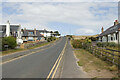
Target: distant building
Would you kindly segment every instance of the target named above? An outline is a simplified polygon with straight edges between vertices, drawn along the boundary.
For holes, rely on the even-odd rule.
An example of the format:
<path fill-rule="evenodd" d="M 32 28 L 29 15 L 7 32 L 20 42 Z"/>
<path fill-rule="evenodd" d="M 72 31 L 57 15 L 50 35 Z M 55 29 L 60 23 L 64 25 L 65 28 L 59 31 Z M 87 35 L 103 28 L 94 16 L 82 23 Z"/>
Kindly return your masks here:
<path fill-rule="evenodd" d="M 31 41 L 41 41 L 45 40 L 44 37 L 43 33 L 42 35 L 40 31 L 35 29 L 33 30 L 29 30 L 25 28 L 23 29 L 22 30 L 22 39 L 24 42 Z"/>
<path fill-rule="evenodd" d="M 117 19 L 116 21 L 115 19 L 114 25 L 109 28 L 108 29 L 104 31 L 103 26 L 102 29 L 102 33 L 98 36 L 99 40 L 99 42 L 113 42 L 118 43 L 119 42 L 120 44 L 120 24 Z"/>
<path fill-rule="evenodd" d="M 51 31 L 47 31 L 46 29 L 42 30 L 38 30 L 40 33 L 41 34 L 45 37 L 47 38 L 51 36 Z"/>
<path fill-rule="evenodd" d="M 16 38 L 17 42 L 17 44 L 22 43 L 23 43 L 23 40 L 21 38 L 21 28 L 20 24 L 10 24 L 9 20 L 8 22 L 7 20 L 7 24 L 0 24 L 0 37 L 7 37 L 12 36 Z"/>

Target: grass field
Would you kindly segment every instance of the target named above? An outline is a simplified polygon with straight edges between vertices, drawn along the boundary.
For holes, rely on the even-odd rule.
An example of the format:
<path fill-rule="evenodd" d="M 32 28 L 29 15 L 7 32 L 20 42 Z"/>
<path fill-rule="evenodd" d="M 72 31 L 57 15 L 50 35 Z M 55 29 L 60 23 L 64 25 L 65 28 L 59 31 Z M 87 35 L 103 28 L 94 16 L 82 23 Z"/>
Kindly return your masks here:
<path fill-rule="evenodd" d="M 76 58 L 77 56 L 78 61 L 79 62 L 77 62 L 79 66 L 81 66 L 84 70 L 85 71 L 89 74 L 87 75 L 89 75 L 93 78 L 96 78 L 94 77 L 99 78 L 112 78 L 117 77 L 118 69 L 115 65 L 112 65 L 112 66 L 106 63 L 100 59 L 95 57 L 95 56 L 89 53 L 89 52 L 82 49 L 78 50 L 76 50 L 74 51 Z"/>

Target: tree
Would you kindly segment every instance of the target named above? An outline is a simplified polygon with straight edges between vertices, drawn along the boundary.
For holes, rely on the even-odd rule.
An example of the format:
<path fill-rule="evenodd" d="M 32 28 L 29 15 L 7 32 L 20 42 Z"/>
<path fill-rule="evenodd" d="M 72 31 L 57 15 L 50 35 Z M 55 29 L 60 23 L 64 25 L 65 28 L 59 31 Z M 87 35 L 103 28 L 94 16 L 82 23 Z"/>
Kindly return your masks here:
<path fill-rule="evenodd" d="M 58 31 L 54 31 L 54 33 L 59 34 L 59 32 Z"/>
<path fill-rule="evenodd" d="M 55 32 L 57 36 L 61 36 L 60 35 L 58 31 L 54 31 L 54 34 Z"/>
<path fill-rule="evenodd" d="M 52 35 L 53 31 L 50 31 L 52 37 Z"/>

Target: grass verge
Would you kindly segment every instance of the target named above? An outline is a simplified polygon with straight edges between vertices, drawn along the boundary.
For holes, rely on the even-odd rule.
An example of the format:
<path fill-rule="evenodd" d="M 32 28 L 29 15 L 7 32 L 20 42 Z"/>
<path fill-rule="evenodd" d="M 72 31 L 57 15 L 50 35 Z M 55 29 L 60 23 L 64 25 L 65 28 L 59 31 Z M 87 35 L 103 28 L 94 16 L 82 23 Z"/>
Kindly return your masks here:
<path fill-rule="evenodd" d="M 25 51 L 25 50 L 34 49 L 35 48 L 41 47 L 50 44 L 50 43 L 53 43 L 57 40 L 54 41 L 51 41 L 51 42 L 46 42 L 46 43 L 43 43 L 35 46 L 33 46 L 27 49 L 21 49 L 21 48 L 18 48 L 18 49 L 11 49 L 11 50 L 3 51 L 0 53 L 0 55 L 4 56 L 4 55 L 7 55 L 12 53 L 15 53 L 15 52 Z M 57 39 L 58 40 L 58 39 Z"/>
<path fill-rule="evenodd" d="M 95 56 L 89 53 L 89 52 L 82 49 L 78 50 L 75 50 L 74 52 L 79 61 L 77 62 L 79 66 L 81 66 L 85 72 L 87 72 L 89 76 L 93 77 L 92 78 L 96 77 L 97 78 L 110 78 L 117 77 L 118 72 L 118 68 L 114 65 L 111 65 L 106 63 L 100 59 L 95 57 Z"/>

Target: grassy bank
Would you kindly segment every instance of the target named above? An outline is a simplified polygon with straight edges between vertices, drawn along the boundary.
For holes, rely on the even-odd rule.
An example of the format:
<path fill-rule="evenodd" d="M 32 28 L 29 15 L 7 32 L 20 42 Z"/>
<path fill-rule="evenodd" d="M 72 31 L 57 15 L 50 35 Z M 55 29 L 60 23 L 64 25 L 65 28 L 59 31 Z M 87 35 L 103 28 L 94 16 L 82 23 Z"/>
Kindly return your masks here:
<path fill-rule="evenodd" d="M 56 40 L 55 41 L 47 42 L 46 43 L 39 44 L 40 45 L 33 46 L 27 49 L 21 49 L 21 48 L 18 48 L 18 49 L 11 49 L 12 50 L 2 51 L 2 53 L 0 53 L 0 55 L 4 56 L 3 55 L 11 54 L 11 53 L 20 52 L 20 51 L 25 51 L 25 50 L 34 49 L 35 48 L 41 47 L 47 45 L 56 41 Z M 57 39 L 58 40 L 58 39 Z"/>
<path fill-rule="evenodd" d="M 84 69 L 83 70 L 87 72 L 89 76 L 91 76 L 92 78 L 96 78 L 94 77 L 99 78 L 112 78 L 117 77 L 118 72 L 118 68 L 114 65 L 111 65 L 106 63 L 100 59 L 95 57 L 95 56 L 91 54 L 87 51 L 82 49 L 78 50 L 75 50 L 74 52 L 77 58 L 78 58 L 78 62 L 77 62 L 79 66 L 80 66 Z"/>

